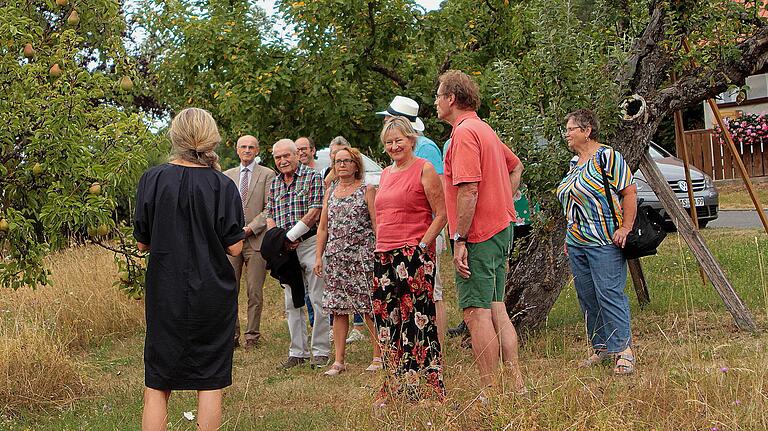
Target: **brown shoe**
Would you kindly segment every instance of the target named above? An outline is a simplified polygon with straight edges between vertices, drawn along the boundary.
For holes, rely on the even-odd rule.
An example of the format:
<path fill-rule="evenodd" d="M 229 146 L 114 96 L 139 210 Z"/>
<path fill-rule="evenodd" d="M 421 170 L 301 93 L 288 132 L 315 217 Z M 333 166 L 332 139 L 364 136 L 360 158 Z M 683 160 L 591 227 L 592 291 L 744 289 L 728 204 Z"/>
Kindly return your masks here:
<path fill-rule="evenodd" d="M 260 339 L 249 339 L 251 340 L 246 340 L 244 348 L 247 350 L 250 349 L 255 349 L 260 347 L 261 343 Z"/>
<path fill-rule="evenodd" d="M 303 358 L 291 356 L 289 356 L 285 362 L 281 364 L 281 369 L 285 370 L 304 364 L 307 360 L 307 358 Z"/>

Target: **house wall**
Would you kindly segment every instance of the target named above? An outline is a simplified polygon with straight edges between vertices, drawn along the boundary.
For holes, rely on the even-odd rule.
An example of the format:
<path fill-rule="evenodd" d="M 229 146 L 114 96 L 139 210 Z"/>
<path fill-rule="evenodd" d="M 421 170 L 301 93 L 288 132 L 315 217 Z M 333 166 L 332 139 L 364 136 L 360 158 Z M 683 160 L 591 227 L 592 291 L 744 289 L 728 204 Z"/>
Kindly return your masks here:
<path fill-rule="evenodd" d="M 768 102 L 753 104 L 749 104 L 748 101 L 741 105 L 733 107 L 720 107 L 721 115 L 724 117 L 736 117 L 744 113 L 768 113 Z M 704 102 L 704 120 L 707 128 L 713 128 L 715 124 L 715 118 L 707 102 Z"/>
<path fill-rule="evenodd" d="M 723 117 L 737 117 L 743 113 L 768 113 L 768 74 L 765 73 L 751 76 L 746 79 L 747 91 L 747 99 L 740 104 L 736 104 L 737 91 L 727 91 L 719 95 L 716 99 L 718 106 Z M 703 102 L 704 110 L 704 124 L 706 128 L 712 128 L 715 124 L 714 116 L 707 102 Z"/>

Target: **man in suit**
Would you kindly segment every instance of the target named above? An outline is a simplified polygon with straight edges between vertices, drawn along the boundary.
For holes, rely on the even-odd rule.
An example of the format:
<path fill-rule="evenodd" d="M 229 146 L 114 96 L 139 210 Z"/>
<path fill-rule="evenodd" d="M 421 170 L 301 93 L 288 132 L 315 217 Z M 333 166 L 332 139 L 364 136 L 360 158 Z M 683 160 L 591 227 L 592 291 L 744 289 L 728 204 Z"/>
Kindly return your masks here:
<path fill-rule="evenodd" d="M 264 213 L 267 190 L 275 176 L 274 171 L 257 163 L 256 158 L 259 152 L 259 144 L 258 139 L 250 135 L 244 135 L 238 139 L 236 150 L 241 162 L 237 167 L 228 170 L 224 173 L 238 185 L 241 196 L 246 224 L 244 228 L 245 236 L 245 242 L 242 254 L 236 257 L 229 257 L 235 271 L 238 286 L 240 286 L 241 276 L 245 265 L 247 295 L 248 299 L 247 308 L 247 324 L 244 336 L 246 349 L 258 347 L 261 341 L 260 323 L 263 306 L 263 288 L 266 272 L 266 263 L 260 252 L 261 245 L 266 228 L 266 217 Z M 240 326 L 238 318 L 235 333 L 235 345 L 239 346 Z"/>

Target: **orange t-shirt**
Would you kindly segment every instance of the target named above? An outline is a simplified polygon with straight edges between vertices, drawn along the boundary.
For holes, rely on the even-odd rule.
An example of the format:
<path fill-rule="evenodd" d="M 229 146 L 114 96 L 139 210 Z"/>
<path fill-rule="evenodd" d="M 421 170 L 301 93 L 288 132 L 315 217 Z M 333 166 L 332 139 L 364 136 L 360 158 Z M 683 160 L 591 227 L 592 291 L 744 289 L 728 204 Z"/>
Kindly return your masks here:
<path fill-rule="evenodd" d="M 467 112 L 456 118 L 451 136 L 451 144 L 445 158 L 444 175 L 446 207 L 451 237 L 456 230 L 457 219 L 457 202 L 458 186 L 463 183 L 478 183 L 478 197 L 473 220 L 467 233 L 468 241 L 474 243 L 486 241 L 510 225 L 516 216 L 509 174 L 520 162 L 519 158 L 501 141 L 491 127 L 479 118 L 475 112 Z"/>

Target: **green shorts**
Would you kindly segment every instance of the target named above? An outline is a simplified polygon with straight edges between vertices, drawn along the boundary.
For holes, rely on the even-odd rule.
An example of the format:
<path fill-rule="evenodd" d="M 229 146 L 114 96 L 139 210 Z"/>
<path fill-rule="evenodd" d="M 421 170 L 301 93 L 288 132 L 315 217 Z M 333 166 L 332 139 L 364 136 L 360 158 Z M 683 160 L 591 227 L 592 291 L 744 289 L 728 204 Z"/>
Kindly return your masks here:
<path fill-rule="evenodd" d="M 492 302 L 504 302 L 506 276 L 509 250 L 513 235 L 512 227 L 510 226 L 496 234 L 488 240 L 478 243 L 467 243 L 468 255 L 468 263 L 471 274 L 470 278 L 464 279 L 457 272 L 455 276 L 460 308 L 465 309 L 471 307 L 489 309 Z"/>

